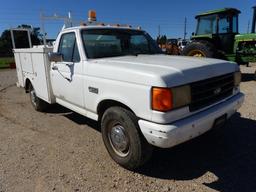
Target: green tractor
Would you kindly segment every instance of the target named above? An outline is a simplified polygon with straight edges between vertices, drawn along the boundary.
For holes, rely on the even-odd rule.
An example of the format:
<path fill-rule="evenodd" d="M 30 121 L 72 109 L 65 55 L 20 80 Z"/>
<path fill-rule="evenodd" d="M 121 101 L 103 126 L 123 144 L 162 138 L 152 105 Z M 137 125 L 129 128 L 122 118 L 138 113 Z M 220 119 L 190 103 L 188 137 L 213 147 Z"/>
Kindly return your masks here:
<path fill-rule="evenodd" d="M 241 12 L 234 8 L 226 8 L 218 10 L 210 11 L 200 14 L 195 17 L 198 21 L 197 26 L 196 33 L 194 33 L 191 39 L 192 40 L 183 50 L 182 55 L 190 56 L 205 57 L 218 58 L 236 62 L 240 64 L 247 64 L 247 66 L 249 62 L 256 62 L 256 35 L 255 31 L 256 15 L 256 5 L 253 9 L 253 20 L 251 33 L 247 34 L 239 34 L 238 29 L 238 16 Z"/>

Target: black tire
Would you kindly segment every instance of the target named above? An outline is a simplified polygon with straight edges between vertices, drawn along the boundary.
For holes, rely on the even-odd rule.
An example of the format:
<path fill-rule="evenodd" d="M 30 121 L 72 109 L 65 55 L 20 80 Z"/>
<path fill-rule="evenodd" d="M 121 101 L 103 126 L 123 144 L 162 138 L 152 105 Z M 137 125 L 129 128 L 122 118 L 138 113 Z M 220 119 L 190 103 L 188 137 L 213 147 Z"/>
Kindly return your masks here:
<path fill-rule="evenodd" d="M 134 114 L 128 110 L 120 107 L 112 107 L 107 109 L 103 115 L 101 123 L 101 127 L 102 137 L 106 148 L 110 155 L 113 160 L 123 167 L 130 170 L 134 170 L 138 168 L 148 161 L 152 155 L 152 151 L 153 147 L 149 144 L 139 131 L 138 120 Z M 114 145 L 113 137 L 115 138 L 114 140 L 119 140 L 116 138 L 120 138 L 118 145 L 124 145 L 119 148 Z M 117 136 L 111 133 L 117 133 L 117 131 L 119 135 L 124 135 L 124 137 L 115 137 Z M 121 140 L 124 142 L 120 142 Z"/>
<path fill-rule="evenodd" d="M 182 55 L 187 56 L 196 56 L 201 54 L 202 55 L 198 57 L 206 57 L 213 58 L 217 58 L 217 50 L 215 49 L 213 44 L 207 41 L 193 41 L 190 43 L 183 49 L 182 54 Z"/>
<path fill-rule="evenodd" d="M 29 88 L 30 100 L 32 105 L 36 111 L 42 112 L 45 111 L 48 106 L 48 104 L 44 101 L 36 96 L 35 90 L 34 89 L 31 83 L 29 86 Z"/>

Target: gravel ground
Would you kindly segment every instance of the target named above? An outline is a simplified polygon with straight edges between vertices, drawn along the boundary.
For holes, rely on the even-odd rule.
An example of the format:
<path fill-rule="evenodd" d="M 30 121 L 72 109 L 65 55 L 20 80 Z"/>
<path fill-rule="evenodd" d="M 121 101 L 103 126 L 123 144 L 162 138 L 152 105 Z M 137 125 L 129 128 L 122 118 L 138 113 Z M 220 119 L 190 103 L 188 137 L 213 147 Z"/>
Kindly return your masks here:
<path fill-rule="evenodd" d="M 120 167 L 112 161 L 106 151 L 102 141 L 99 127 L 96 122 L 90 120 L 59 106 L 55 106 L 46 113 L 40 113 L 33 110 L 28 97 L 23 90 L 15 86 L 16 74 L 15 70 L 0 70 L 0 192 L 19 192 L 24 191 L 29 192 L 68 191 L 111 191 L 147 191 L 151 192 L 166 191 L 255 191 L 256 187 L 256 84 L 253 76 L 256 67 L 242 67 L 243 75 L 243 81 L 240 88 L 246 95 L 245 102 L 241 109 L 231 119 L 223 129 L 211 131 L 191 141 L 170 149 L 156 149 L 150 162 L 137 172 L 130 172 Z"/>

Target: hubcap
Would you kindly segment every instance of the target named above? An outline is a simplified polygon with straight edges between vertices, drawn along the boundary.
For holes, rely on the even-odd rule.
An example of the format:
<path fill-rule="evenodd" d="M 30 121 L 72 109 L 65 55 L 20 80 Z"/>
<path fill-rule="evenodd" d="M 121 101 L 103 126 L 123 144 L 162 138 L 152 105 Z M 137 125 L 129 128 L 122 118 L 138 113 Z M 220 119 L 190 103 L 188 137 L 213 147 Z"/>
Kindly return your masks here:
<path fill-rule="evenodd" d="M 129 140 L 125 133 L 125 128 L 120 125 L 116 125 L 111 128 L 109 133 L 108 136 L 111 144 L 114 150 L 118 155 L 123 157 L 128 155 L 129 151 Z"/>
<path fill-rule="evenodd" d="M 30 91 L 31 99 L 33 105 L 36 105 L 36 95 L 34 89 Z"/>

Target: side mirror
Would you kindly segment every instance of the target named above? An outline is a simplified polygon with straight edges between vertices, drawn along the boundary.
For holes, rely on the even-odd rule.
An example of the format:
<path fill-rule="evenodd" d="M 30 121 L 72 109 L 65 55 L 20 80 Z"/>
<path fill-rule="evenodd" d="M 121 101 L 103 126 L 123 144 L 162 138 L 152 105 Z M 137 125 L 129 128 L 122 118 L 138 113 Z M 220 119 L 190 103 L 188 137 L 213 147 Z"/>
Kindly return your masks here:
<path fill-rule="evenodd" d="M 196 35 L 194 34 L 196 33 L 192 32 L 192 36 Z"/>
<path fill-rule="evenodd" d="M 49 53 L 48 54 L 50 63 L 51 62 L 62 62 L 63 60 L 63 55 L 61 53 L 57 53 L 51 52 Z"/>

